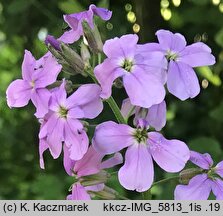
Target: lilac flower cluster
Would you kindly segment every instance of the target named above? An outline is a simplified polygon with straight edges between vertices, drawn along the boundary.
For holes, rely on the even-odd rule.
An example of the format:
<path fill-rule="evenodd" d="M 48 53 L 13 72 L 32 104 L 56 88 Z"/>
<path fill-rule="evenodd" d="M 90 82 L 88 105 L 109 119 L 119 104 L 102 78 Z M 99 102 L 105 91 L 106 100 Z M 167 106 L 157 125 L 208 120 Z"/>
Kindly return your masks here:
<path fill-rule="evenodd" d="M 182 100 L 196 97 L 200 91 L 199 82 L 193 67 L 212 65 L 216 62 L 210 48 L 202 42 L 187 45 L 183 35 L 165 30 L 160 30 L 156 33 L 159 43 L 138 44 L 138 35 L 130 34 L 108 40 L 103 44 L 98 29 L 94 22 L 94 15 L 106 21 L 111 18 L 112 12 L 106 9 L 90 5 L 89 10 L 74 14 L 64 15 L 64 21 L 69 25 L 69 30 L 65 32 L 57 39 L 49 35 L 45 42 L 50 51 L 37 61 L 29 51 L 25 51 L 22 67 L 22 79 L 17 79 L 10 84 L 6 92 L 8 107 L 23 107 L 31 100 L 36 108 L 35 115 L 40 123 L 39 142 L 40 168 L 45 169 L 43 153 L 48 149 L 54 159 L 58 158 L 63 151 L 64 168 L 69 176 L 73 176 L 75 180 L 71 187 L 71 194 L 66 197 L 73 200 L 91 199 L 96 196 L 105 199 L 113 199 L 122 197 L 115 190 L 105 185 L 111 176 L 109 169 L 124 162 L 118 172 L 118 178 L 121 185 L 126 189 L 141 192 L 149 191 L 153 184 L 155 176 L 154 162 L 165 171 L 171 173 L 178 173 L 183 170 L 189 160 L 200 167 L 198 175 L 189 174 L 187 185 L 178 185 L 175 190 L 175 199 L 207 199 L 211 189 L 218 199 L 223 199 L 223 165 L 221 161 L 215 168 L 209 154 L 200 154 L 189 150 L 185 142 L 175 139 L 166 139 L 160 132 L 166 123 L 166 116 L 167 106 L 165 100 L 166 91 L 165 86 L 167 86 L 168 92 Z M 107 102 L 116 116 L 118 123 L 111 121 L 104 122 L 96 126 L 93 140 L 89 140 L 87 133 L 88 124 L 86 119 L 95 119 L 103 110 L 103 102 Z M 128 98 L 124 100 L 120 110 L 112 96 L 112 89 L 117 79 L 122 83 Z M 72 75 L 90 76 L 95 83 L 82 84 L 75 90 L 77 83 L 73 84 L 70 80 L 58 79 L 58 75 L 63 78 L 62 70 Z M 80 54 L 68 45 L 82 39 Z M 103 62 L 100 62 L 102 53 L 106 54 Z M 98 66 L 92 59 L 98 56 Z M 83 43 L 84 39 L 88 41 L 88 45 Z M 133 115 L 133 122 L 128 122 Z M 127 151 L 123 154 L 123 149 Z"/>

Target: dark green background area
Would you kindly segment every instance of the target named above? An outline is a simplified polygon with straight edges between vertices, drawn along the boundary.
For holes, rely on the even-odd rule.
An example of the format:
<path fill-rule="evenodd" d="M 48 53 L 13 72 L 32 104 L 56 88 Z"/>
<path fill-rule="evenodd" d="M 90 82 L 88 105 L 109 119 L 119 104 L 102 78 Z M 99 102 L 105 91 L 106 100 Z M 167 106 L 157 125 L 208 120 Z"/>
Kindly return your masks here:
<path fill-rule="evenodd" d="M 45 153 L 46 163 L 46 170 L 41 170 L 39 166 L 38 149 L 38 136 L 39 124 L 33 115 L 35 110 L 31 104 L 24 108 L 11 110 L 6 106 L 5 91 L 11 81 L 21 77 L 21 65 L 25 49 L 30 50 L 37 59 L 47 51 L 41 38 L 47 33 L 60 37 L 65 27 L 62 17 L 63 14 L 77 12 L 87 9 L 89 4 L 93 3 L 103 7 L 107 7 L 113 11 L 112 19 L 107 23 L 97 20 L 104 40 L 110 38 L 133 32 L 133 25 L 137 24 L 141 27 L 139 32 L 140 42 L 156 41 L 155 33 L 158 29 L 162 28 L 181 33 L 185 36 L 189 44 L 195 41 L 202 41 L 208 44 L 212 49 L 217 61 L 215 66 L 208 68 L 201 68 L 196 70 L 201 84 L 209 83 L 208 88 L 201 88 L 201 93 L 194 99 L 183 102 L 171 95 L 167 95 L 168 116 L 167 124 L 162 132 L 167 139 L 176 138 L 185 141 L 192 149 L 203 153 L 208 152 L 212 155 L 216 162 L 223 160 L 223 103 L 222 73 L 223 67 L 223 2 L 211 0 L 181 0 L 181 4 L 177 7 L 177 1 L 169 0 L 127 0 L 102 0 L 98 1 L 76 0 L 0 0 L 0 7 L 0 199 L 65 199 L 73 179 L 66 174 L 63 168 L 62 159 L 53 160 L 49 153 Z M 152 193 L 154 199 L 173 199 L 173 192 L 176 181 L 153 188 Z M 141 199 L 140 194 L 126 191 L 119 185 L 117 179 L 114 175 L 108 184 L 118 191 L 132 199 Z M 104 111 L 93 123 L 98 123 L 115 118 L 106 104 Z M 126 96 L 123 89 L 115 89 L 113 94 L 119 105 Z M 159 180 L 171 175 L 164 172 L 155 165 L 156 174 L 154 180 Z M 74 77 L 73 82 L 85 82 L 84 78 Z M 91 129 L 88 134 L 94 135 Z"/>

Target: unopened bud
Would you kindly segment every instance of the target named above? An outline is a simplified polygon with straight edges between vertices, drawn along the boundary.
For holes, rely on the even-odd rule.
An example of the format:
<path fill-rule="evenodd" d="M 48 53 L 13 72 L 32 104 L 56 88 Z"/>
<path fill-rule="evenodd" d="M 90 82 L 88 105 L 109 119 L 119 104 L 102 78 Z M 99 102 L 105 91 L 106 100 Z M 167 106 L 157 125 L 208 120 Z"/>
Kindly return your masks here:
<path fill-rule="evenodd" d="M 84 67 L 85 66 L 83 61 L 79 54 L 78 54 L 72 49 L 68 46 L 62 43 L 61 45 L 62 55 L 67 62 L 74 70 L 74 74 L 79 73 L 83 73 Z"/>
<path fill-rule="evenodd" d="M 123 82 L 121 78 L 118 78 L 115 80 L 113 85 L 117 88 L 119 88 L 119 89 L 123 87 Z"/>
<path fill-rule="evenodd" d="M 195 176 L 202 173 L 203 171 L 203 169 L 195 168 L 189 168 L 191 169 L 182 170 L 184 171 L 180 172 L 179 177 L 180 175 L 179 182 L 182 184 L 188 184 L 191 179 Z"/>
<path fill-rule="evenodd" d="M 88 65 L 89 63 L 89 59 L 91 58 L 90 53 L 87 46 L 83 43 L 81 43 L 81 56 L 84 62 L 84 63 Z"/>
<path fill-rule="evenodd" d="M 98 54 L 96 53 L 102 52 L 103 46 L 103 45 L 99 31 L 96 25 L 95 25 L 93 29 L 89 26 L 88 22 L 84 21 L 83 20 L 82 25 L 84 31 L 84 35 L 87 40 L 88 43 L 90 48 L 91 48 L 92 52 Z"/>
<path fill-rule="evenodd" d="M 48 47 L 49 45 L 52 46 L 55 50 L 60 51 L 61 51 L 61 47 L 60 46 L 61 42 L 60 42 L 52 36 L 50 35 L 48 35 L 45 40 L 45 43 Z"/>
<path fill-rule="evenodd" d="M 99 172 L 99 173 L 87 176 L 85 176 L 81 177 L 80 181 L 83 186 L 90 186 L 99 184 L 107 182 L 108 178 L 109 180 L 110 174 L 103 170 Z"/>
<path fill-rule="evenodd" d="M 90 191 L 90 194 L 96 195 L 97 196 L 104 200 L 112 200 L 116 199 L 117 193 L 116 191 L 111 188 L 110 188 L 106 186 L 105 186 L 103 190 L 102 191 L 98 191 L 96 192 Z"/>

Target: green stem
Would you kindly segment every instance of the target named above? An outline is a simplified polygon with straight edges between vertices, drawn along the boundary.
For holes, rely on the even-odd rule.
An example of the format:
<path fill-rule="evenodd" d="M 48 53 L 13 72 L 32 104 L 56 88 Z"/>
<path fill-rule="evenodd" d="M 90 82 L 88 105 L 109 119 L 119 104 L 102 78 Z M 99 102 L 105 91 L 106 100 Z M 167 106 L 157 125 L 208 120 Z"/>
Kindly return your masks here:
<path fill-rule="evenodd" d="M 126 120 L 123 116 L 117 104 L 112 96 L 105 101 L 108 103 L 114 114 L 119 123 L 126 124 L 127 124 L 127 121 Z"/>
<path fill-rule="evenodd" d="M 179 176 L 175 176 L 171 177 L 164 179 L 161 180 L 153 183 L 152 187 L 156 186 L 160 184 L 161 184 L 174 180 L 179 180 Z"/>
<path fill-rule="evenodd" d="M 98 64 L 102 64 L 101 63 L 102 58 L 101 53 L 98 53 Z"/>
<path fill-rule="evenodd" d="M 123 116 L 117 104 L 112 96 L 111 97 L 106 100 L 105 100 L 109 105 L 113 112 L 118 122 L 123 124 L 127 124 L 127 122 Z M 92 69 L 90 70 L 86 70 L 86 73 L 91 77 L 94 82 L 98 84 L 98 82 L 96 78 L 93 73 Z"/>

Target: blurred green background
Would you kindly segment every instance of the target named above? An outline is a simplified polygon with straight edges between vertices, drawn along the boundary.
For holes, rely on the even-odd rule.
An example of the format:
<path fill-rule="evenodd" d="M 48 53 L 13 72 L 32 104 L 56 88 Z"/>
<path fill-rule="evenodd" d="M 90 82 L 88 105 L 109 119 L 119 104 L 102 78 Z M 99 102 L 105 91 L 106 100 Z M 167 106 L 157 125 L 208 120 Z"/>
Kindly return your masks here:
<path fill-rule="evenodd" d="M 99 27 L 103 35 L 103 39 L 118 36 L 129 33 L 138 33 L 141 42 L 156 41 L 155 32 L 161 28 L 167 29 L 184 34 L 188 42 L 203 41 L 211 47 L 218 63 L 211 68 L 205 67 L 196 70 L 202 87 L 200 95 L 194 99 L 181 102 L 173 96 L 167 94 L 168 116 L 167 124 L 162 133 L 168 138 L 177 138 L 183 140 L 194 150 L 202 152 L 209 152 L 217 162 L 223 159 L 223 89 L 222 85 L 223 73 L 223 1 L 219 0 L 118 0 L 101 0 L 97 1 L 79 0 L 0 0 L 0 7 L 0 199 L 64 199 L 72 182 L 72 178 L 67 176 L 62 165 L 62 159 L 54 160 L 46 153 L 46 170 L 41 170 L 39 166 L 38 149 L 38 136 L 39 124 L 33 115 L 34 109 L 32 105 L 19 109 L 9 109 L 6 104 L 5 91 L 11 81 L 21 77 L 21 65 L 25 48 L 30 50 L 36 58 L 41 57 L 46 51 L 43 41 L 47 33 L 58 37 L 62 34 L 64 26 L 62 14 L 78 12 L 87 9 L 89 4 L 93 3 L 101 7 L 107 7 L 113 11 L 113 17 L 108 23 L 101 22 Z M 176 181 L 153 188 L 152 192 L 155 199 L 173 199 L 173 192 Z M 125 191 L 120 186 L 115 176 L 108 184 L 133 200 L 141 197 L 138 193 Z M 115 118 L 109 108 L 105 105 L 105 110 L 93 123 Z M 171 175 L 166 174 L 156 167 L 156 181 Z M 120 90 L 115 90 L 114 97 L 119 96 Z M 126 96 L 122 94 L 118 99 L 119 103 Z"/>

